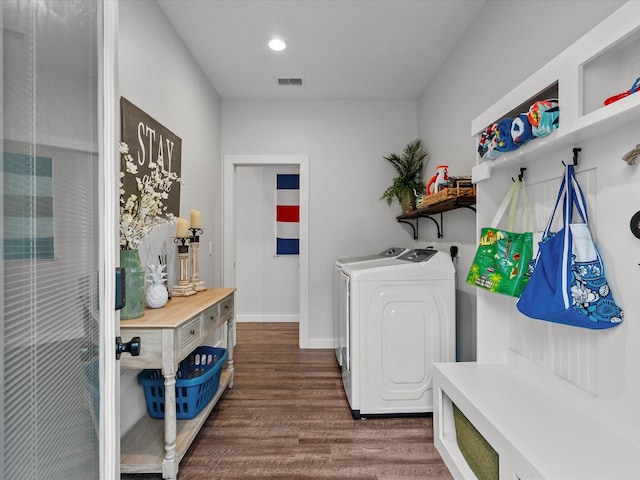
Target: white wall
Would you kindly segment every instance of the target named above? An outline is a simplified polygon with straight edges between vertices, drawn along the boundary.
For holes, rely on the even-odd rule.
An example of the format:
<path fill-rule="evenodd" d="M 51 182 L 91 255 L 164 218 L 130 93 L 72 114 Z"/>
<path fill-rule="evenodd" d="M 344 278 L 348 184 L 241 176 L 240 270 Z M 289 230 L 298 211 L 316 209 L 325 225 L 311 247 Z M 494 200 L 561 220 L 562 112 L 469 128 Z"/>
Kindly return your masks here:
<path fill-rule="evenodd" d="M 572 1 L 542 0 L 533 2 L 489 0 L 418 99 L 418 133 L 433 156 L 431 164 L 448 163 L 451 171 L 470 172 L 475 162 L 475 142 L 470 133 L 472 120 L 493 103 L 550 60 L 625 2 L 612 0 L 598 1 Z M 464 212 L 447 214 L 447 239 L 451 233 L 453 240 L 461 242 L 457 294 L 459 359 L 474 360 L 476 355 L 475 344 L 475 288 L 464 282 L 475 251 L 476 239 L 475 219 L 472 223 Z"/>
<path fill-rule="evenodd" d="M 221 286 L 221 185 L 220 98 L 173 29 L 155 1 L 151 0 L 119 1 L 119 93 L 182 138 L 182 175 L 185 185 L 181 190 L 180 216 L 188 220 L 190 209 L 201 210 L 204 233 L 201 237 L 200 274 L 207 286 Z M 155 263 L 156 256 L 163 251 L 171 255 L 169 263 L 173 282 L 177 280 L 176 249 L 171 237 L 175 237 L 175 226 L 158 226 L 139 248 L 143 264 Z M 135 372 L 123 371 L 121 387 L 122 391 L 121 429 L 124 434 L 142 415 L 146 414 L 144 396 L 135 379 Z M 213 255 L 208 255 L 208 242 L 213 242 Z"/>
<path fill-rule="evenodd" d="M 381 157 L 393 152 L 399 153 L 416 135 L 416 101 L 330 101 L 326 100 L 286 101 L 222 100 L 223 136 L 223 154 L 255 154 L 262 155 L 293 154 L 308 155 L 310 160 L 309 305 L 309 339 L 313 346 L 331 347 L 333 343 L 332 271 L 335 259 L 378 252 L 389 246 L 408 246 L 414 243 L 407 227 L 397 223 L 394 217 L 402 212 L 397 202 L 390 208 L 379 198 L 394 176 L 393 167 Z M 431 229 L 431 238 L 435 238 L 435 228 L 426 226 L 425 239 Z"/>
<path fill-rule="evenodd" d="M 182 177 L 185 184 L 181 191 L 180 217 L 189 219 L 190 209 L 201 210 L 204 233 L 201 237 L 200 273 L 207 286 L 221 286 L 221 213 L 220 99 L 217 93 L 179 38 L 155 1 L 139 0 L 134 2 L 120 2 L 119 27 L 119 94 L 125 97 L 182 139 Z M 159 226 L 141 245 L 140 252 L 143 263 L 152 263 L 163 248 L 175 256 L 170 278 L 176 279 L 175 246 L 170 237 L 175 237 L 175 226 Z M 208 255 L 208 242 L 213 242 L 213 255 Z"/>
<path fill-rule="evenodd" d="M 299 321 L 300 312 L 299 281 L 299 255 L 275 256 L 275 245 L 276 173 L 299 173 L 299 166 L 277 166 L 268 165 L 260 166 L 248 165 L 236 167 L 236 196 L 235 200 L 236 224 L 236 280 L 235 313 L 236 321 L 265 322 Z"/>

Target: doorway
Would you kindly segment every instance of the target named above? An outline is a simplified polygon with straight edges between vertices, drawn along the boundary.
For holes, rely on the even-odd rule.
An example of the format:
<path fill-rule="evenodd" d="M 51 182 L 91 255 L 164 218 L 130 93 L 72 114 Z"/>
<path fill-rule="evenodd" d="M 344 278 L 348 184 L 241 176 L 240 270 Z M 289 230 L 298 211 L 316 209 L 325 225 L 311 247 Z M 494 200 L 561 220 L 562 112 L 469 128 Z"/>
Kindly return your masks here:
<path fill-rule="evenodd" d="M 299 306 L 297 319 L 299 323 L 299 348 L 308 348 L 309 343 L 308 332 L 308 253 L 309 206 L 308 198 L 309 174 L 308 156 L 300 155 L 225 155 L 223 169 L 223 280 L 224 287 L 236 287 L 240 284 L 249 285 L 256 282 L 263 285 L 275 280 L 261 275 L 261 267 L 253 270 L 254 275 L 252 279 L 240 278 L 248 269 L 244 262 L 251 261 L 246 254 L 240 259 L 240 255 L 249 247 L 243 239 L 247 230 L 246 221 L 252 221 L 247 219 L 246 198 L 247 178 L 264 175 L 269 176 L 279 169 L 285 172 L 297 171 L 299 175 L 299 255 L 287 258 L 276 256 L 274 251 L 272 257 L 278 269 L 297 268 L 297 297 Z M 260 213 L 260 209 L 256 208 L 256 222 L 271 221 Z M 271 317 L 281 321 L 295 321 L 295 315 Z M 238 291 L 237 300 L 240 315 L 244 307 L 242 303 L 242 292 Z M 243 214 L 244 225 L 238 225 L 238 214 Z M 256 202 L 260 202 L 260 198 L 256 196 Z M 269 319 L 269 315 L 262 318 Z"/>

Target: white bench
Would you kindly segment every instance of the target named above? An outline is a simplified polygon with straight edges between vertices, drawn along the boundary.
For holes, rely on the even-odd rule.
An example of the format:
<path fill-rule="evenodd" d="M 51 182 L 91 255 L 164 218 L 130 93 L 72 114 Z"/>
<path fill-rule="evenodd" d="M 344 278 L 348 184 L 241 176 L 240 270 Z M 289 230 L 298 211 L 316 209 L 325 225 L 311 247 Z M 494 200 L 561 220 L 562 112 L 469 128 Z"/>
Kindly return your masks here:
<path fill-rule="evenodd" d="M 593 408 L 594 415 L 587 414 L 598 399 L 567 384 L 565 388 L 549 388 L 537 378 L 526 375 L 522 371 L 505 364 L 482 364 L 471 363 L 436 363 L 434 371 L 434 427 L 435 445 L 455 479 L 476 479 L 458 448 L 451 403 L 455 404 L 499 455 L 499 479 L 615 480 L 640 478 L 640 447 L 619 435 L 610 427 L 601 421 Z"/>

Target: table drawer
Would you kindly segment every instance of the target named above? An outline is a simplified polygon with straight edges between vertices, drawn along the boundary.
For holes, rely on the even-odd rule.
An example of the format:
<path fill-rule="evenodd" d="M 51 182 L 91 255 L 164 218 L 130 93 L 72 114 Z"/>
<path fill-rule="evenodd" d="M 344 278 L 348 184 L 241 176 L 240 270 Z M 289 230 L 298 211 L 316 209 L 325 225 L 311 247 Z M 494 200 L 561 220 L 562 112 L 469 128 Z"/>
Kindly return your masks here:
<path fill-rule="evenodd" d="M 234 297 L 230 296 L 224 300 L 219 303 L 220 313 L 220 318 L 224 319 L 232 315 L 234 311 Z"/>
<path fill-rule="evenodd" d="M 131 368 L 138 369 L 147 368 L 154 369 L 162 367 L 162 330 L 137 329 L 121 328 L 121 333 L 123 342 L 127 342 L 136 337 L 140 337 L 140 355 L 135 357 L 132 356 L 128 353 L 123 354 L 120 359 L 120 364 L 122 368 Z"/>
<path fill-rule="evenodd" d="M 205 337 L 215 328 L 217 324 L 220 319 L 220 313 L 219 304 L 216 304 L 211 307 L 207 309 L 203 312 L 203 334 Z"/>
<path fill-rule="evenodd" d="M 182 359 L 197 347 L 200 343 L 203 333 L 202 334 L 201 316 L 199 315 L 179 327 L 176 332 L 176 336 L 178 345 L 178 358 Z"/>

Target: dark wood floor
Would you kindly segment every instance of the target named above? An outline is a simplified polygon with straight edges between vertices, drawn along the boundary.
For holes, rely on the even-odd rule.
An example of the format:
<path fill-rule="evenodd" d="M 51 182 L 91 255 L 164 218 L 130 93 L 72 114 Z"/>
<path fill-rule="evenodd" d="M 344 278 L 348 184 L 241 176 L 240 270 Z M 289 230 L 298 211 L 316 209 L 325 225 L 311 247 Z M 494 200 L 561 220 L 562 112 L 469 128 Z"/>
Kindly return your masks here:
<path fill-rule="evenodd" d="M 297 324 L 261 324 L 239 323 L 237 327 L 237 345 L 234 353 L 236 372 L 234 388 L 226 392 L 212 413 L 180 465 L 178 480 L 338 480 L 344 479 L 367 480 L 452 479 L 433 444 L 432 418 L 398 418 L 353 420 L 341 381 L 341 374 L 332 350 L 299 350 Z"/>

